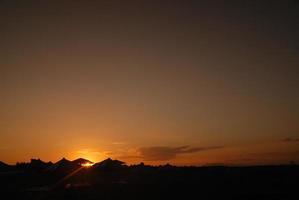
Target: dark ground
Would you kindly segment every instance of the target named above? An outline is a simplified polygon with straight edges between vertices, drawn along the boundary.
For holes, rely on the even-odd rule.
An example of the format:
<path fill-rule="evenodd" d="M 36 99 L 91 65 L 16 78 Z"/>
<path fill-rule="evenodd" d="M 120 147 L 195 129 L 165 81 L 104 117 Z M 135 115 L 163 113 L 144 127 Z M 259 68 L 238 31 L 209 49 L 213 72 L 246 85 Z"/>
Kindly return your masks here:
<path fill-rule="evenodd" d="M 45 168 L 35 168 L 29 165 L 28 166 L 14 167 L 4 170 L 0 174 L 1 199 L 88 199 L 193 199 L 257 199 L 278 200 L 299 199 L 299 166 L 295 165 L 275 166 L 229 167 L 182 167 L 166 166 L 154 167 L 141 165 L 129 166 L 122 165 L 116 166 L 102 166 L 87 168 L 78 167 L 71 166 L 58 168 L 54 170 L 50 171 Z M 69 177 L 64 178 L 76 169 L 78 172 Z"/>

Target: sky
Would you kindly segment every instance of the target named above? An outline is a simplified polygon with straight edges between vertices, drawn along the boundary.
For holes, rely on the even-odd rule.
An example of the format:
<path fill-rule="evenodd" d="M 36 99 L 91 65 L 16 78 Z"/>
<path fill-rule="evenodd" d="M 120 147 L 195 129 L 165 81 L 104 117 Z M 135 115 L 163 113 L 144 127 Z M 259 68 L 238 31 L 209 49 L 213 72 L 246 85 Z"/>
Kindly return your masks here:
<path fill-rule="evenodd" d="M 210 1 L 119 1 L 35 1 L 1 0 L 0 8 L 0 160 L 9 163 L 29 161 L 31 157 L 55 162 L 63 157 L 70 159 L 81 157 L 97 162 L 109 157 L 122 160 L 129 164 L 142 162 L 155 165 L 169 163 L 179 165 L 211 165 L 224 164 L 231 165 L 286 164 L 293 160 L 299 162 L 299 13 L 299 2 L 294 0 L 274 1 L 247 0 Z"/>

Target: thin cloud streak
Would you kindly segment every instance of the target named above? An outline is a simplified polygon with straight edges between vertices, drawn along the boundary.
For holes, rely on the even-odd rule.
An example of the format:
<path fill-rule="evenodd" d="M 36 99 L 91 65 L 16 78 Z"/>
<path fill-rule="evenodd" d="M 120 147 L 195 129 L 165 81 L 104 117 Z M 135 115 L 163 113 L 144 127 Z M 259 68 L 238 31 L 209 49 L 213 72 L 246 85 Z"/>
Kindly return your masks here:
<path fill-rule="evenodd" d="M 299 142 L 299 138 L 293 138 L 289 137 L 282 140 L 284 142 Z"/>
<path fill-rule="evenodd" d="M 152 147 L 147 147 L 139 148 L 138 151 L 140 155 L 140 156 L 143 160 L 152 161 L 158 161 L 169 160 L 174 159 L 177 155 L 184 154 L 196 153 L 198 152 L 211 150 L 225 148 L 222 146 L 200 147 L 191 148 L 188 146 L 173 147 L 163 146 L 154 146 Z"/>

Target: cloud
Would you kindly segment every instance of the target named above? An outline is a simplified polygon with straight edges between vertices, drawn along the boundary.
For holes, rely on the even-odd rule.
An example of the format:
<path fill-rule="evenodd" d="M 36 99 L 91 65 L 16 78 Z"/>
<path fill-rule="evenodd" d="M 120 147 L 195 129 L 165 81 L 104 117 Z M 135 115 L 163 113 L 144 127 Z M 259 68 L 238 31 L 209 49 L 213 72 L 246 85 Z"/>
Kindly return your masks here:
<path fill-rule="evenodd" d="M 282 140 L 284 142 L 299 142 L 299 138 L 291 138 L 289 137 Z"/>
<path fill-rule="evenodd" d="M 240 155 L 228 160 L 225 161 L 230 164 L 239 164 L 248 163 L 248 162 L 252 164 L 263 163 L 271 162 L 275 161 L 284 160 L 283 162 L 285 162 L 287 160 L 295 160 L 295 161 L 299 159 L 299 152 L 298 150 L 296 151 L 275 151 L 263 152 L 259 152 L 243 154 Z"/>
<path fill-rule="evenodd" d="M 176 157 L 177 155 L 182 154 L 194 153 L 204 151 L 210 150 L 224 148 L 221 146 L 201 147 L 191 148 L 188 146 L 173 147 L 161 146 L 155 146 L 153 147 L 147 147 L 139 148 L 139 150 L 138 151 L 142 159 L 150 161 L 157 161 L 166 160 L 170 160 Z"/>

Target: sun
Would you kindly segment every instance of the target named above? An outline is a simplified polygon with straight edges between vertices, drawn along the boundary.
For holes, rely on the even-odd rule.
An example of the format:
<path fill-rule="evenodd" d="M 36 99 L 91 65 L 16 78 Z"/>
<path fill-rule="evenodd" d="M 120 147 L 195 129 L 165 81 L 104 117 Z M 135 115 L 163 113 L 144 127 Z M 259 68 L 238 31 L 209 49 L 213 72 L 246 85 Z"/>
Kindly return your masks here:
<path fill-rule="evenodd" d="M 88 168 L 94 165 L 91 163 L 87 163 L 89 162 L 85 163 L 82 163 L 81 166 L 84 167 Z"/>
<path fill-rule="evenodd" d="M 103 159 L 104 158 L 104 154 L 100 152 L 93 149 L 80 149 L 78 150 L 77 150 L 72 153 L 72 157 L 75 159 L 76 158 L 84 158 L 90 161 L 96 163 L 94 162 L 98 162 L 98 161 Z"/>

